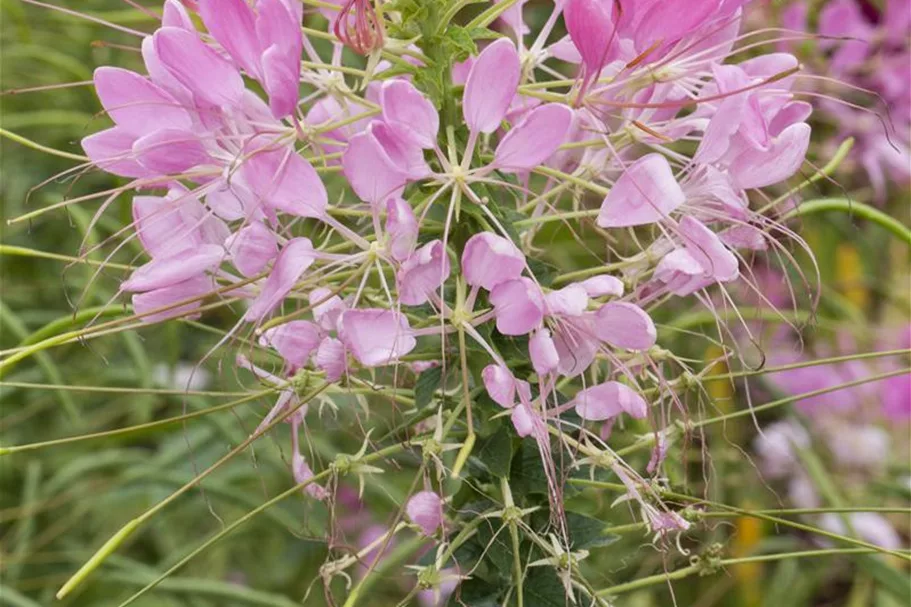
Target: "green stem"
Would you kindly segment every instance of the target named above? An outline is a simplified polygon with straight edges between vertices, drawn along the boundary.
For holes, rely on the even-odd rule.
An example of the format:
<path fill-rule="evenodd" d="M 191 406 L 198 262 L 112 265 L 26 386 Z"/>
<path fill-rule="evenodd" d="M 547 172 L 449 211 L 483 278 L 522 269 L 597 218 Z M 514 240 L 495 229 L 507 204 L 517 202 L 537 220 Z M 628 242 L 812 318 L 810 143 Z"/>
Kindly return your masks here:
<path fill-rule="evenodd" d="M 782 216 L 781 220 L 786 221 L 798 216 L 802 217 L 818 213 L 837 211 L 857 216 L 877 224 L 890 232 L 907 245 L 911 246 L 911 231 L 899 221 L 879 210 L 864 203 L 843 198 L 825 198 L 804 202 Z"/>

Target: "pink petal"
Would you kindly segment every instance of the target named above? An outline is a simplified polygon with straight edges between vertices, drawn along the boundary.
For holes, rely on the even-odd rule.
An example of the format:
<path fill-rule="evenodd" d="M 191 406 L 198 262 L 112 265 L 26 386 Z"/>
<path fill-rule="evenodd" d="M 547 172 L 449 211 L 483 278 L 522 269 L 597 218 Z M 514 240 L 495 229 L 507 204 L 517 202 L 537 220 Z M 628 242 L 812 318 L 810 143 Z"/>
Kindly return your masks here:
<path fill-rule="evenodd" d="M 94 74 L 95 90 L 109 115 L 124 131 L 136 136 L 142 136 L 163 128 L 180 129 L 188 129 L 192 127 L 192 119 L 190 113 L 180 105 L 176 99 L 164 90 L 143 76 L 127 70 L 113 67 L 99 67 Z"/>
<path fill-rule="evenodd" d="M 314 475 L 307 461 L 299 452 L 295 451 L 292 455 L 292 473 L 296 484 L 301 484 L 306 483 L 312 479 Z M 325 499 L 328 495 L 325 488 L 314 482 L 309 482 L 303 490 L 314 499 L 321 500 Z"/>
<path fill-rule="evenodd" d="M 424 534 L 431 537 L 440 526 L 442 519 L 442 501 L 438 495 L 430 491 L 422 491 L 412 496 L 407 503 L 406 508 L 406 512 L 410 520 L 421 528 Z"/>
<path fill-rule="evenodd" d="M 347 363 L 347 356 L 345 346 L 340 340 L 330 337 L 325 337 L 321 342 L 318 348 L 315 359 L 315 363 L 317 367 L 326 373 L 326 380 L 330 382 L 334 382 L 341 378 L 346 371 Z"/>
<path fill-rule="evenodd" d="M 614 347 L 636 350 L 646 350 L 656 344 L 657 334 L 655 326 L 649 315 L 639 307 L 631 303 L 623 302 L 610 302 L 601 307 L 596 314 L 595 331 L 598 337 Z"/>
<path fill-rule="evenodd" d="M 300 156 L 291 148 L 255 151 L 252 156 L 245 161 L 241 168 L 241 174 L 256 196 L 271 208 L 301 217 L 320 218 L 325 216 L 328 199 L 326 190 L 319 176 L 307 160 Z"/>
<path fill-rule="evenodd" d="M 141 243 L 152 257 L 171 257 L 182 251 L 196 248 L 201 244 L 221 244 L 230 233 L 224 223 L 207 212 L 195 197 L 183 188 L 173 188 L 166 197 L 134 196 L 132 209 L 135 228 Z"/>
<path fill-rule="evenodd" d="M 209 155 L 196 135 L 189 131 L 174 129 L 162 129 L 139 138 L 133 145 L 133 151 L 138 162 L 151 172 L 166 175 L 172 175 L 182 173 L 196 166 L 210 162 Z"/>
<path fill-rule="evenodd" d="M 545 300 L 548 314 L 554 315 L 573 316 L 580 316 L 585 312 L 588 305 L 588 296 L 586 290 L 581 285 L 573 284 L 559 290 L 553 291 L 545 295 Z"/>
<path fill-rule="evenodd" d="M 419 229 L 418 222 L 411 207 L 402 197 L 390 197 L 386 202 L 387 217 L 385 226 L 387 237 L 387 249 L 390 255 L 398 261 L 403 261 L 409 257 L 417 241 Z"/>
<path fill-rule="evenodd" d="M 407 319 L 404 315 L 390 310 L 374 309 L 345 310 L 340 319 L 340 337 L 356 359 L 364 366 L 371 367 L 386 365 L 394 362 L 414 349 L 416 342 Z"/>
<path fill-rule="evenodd" d="M 199 14 L 209 32 L 239 66 L 251 76 L 258 79 L 260 74 L 259 61 L 262 50 L 255 29 L 255 15 L 245 0 L 199 0 Z"/>
<path fill-rule="evenodd" d="M 348 307 L 339 296 L 333 294 L 332 290 L 324 287 L 313 289 L 308 297 L 310 305 L 313 306 L 313 311 L 314 318 L 320 326 L 327 331 L 333 331 L 337 330 L 337 322 L 339 317 Z"/>
<path fill-rule="evenodd" d="M 511 421 L 517 433 L 521 437 L 527 437 L 535 433 L 538 420 L 533 412 L 527 404 L 520 404 L 513 409 L 511 417 Z"/>
<path fill-rule="evenodd" d="M 742 189 L 759 188 L 775 184 L 785 180 L 797 173 L 804 161 L 808 147 L 811 129 L 806 123 L 797 123 L 787 127 L 778 136 L 773 139 L 767 151 L 748 148 L 739 153 L 730 164 L 730 172 L 737 186 Z"/>
<path fill-rule="evenodd" d="M 219 107 L 240 105 L 244 90 L 244 84 L 240 75 L 233 66 L 200 40 L 196 34 L 179 28 L 163 27 L 154 34 L 153 39 L 157 55 L 166 69 L 185 87 L 191 91 L 196 99 L 210 105 Z"/>
<path fill-rule="evenodd" d="M 650 224 L 659 221 L 685 202 L 685 195 L 677 182 L 665 157 L 657 153 L 651 153 L 642 157 L 628 167 L 615 184 L 603 201 L 596 225 L 603 227 L 626 227 Z"/>
<path fill-rule="evenodd" d="M 275 233 L 261 222 L 254 221 L 240 230 L 227 241 L 226 245 L 235 266 L 244 276 L 251 277 L 260 273 L 278 254 L 278 243 Z"/>
<path fill-rule="evenodd" d="M 489 134 L 496 130 L 503 119 L 516 92 L 520 78 L 520 60 L 514 45 L 509 39 L 503 38 L 492 43 L 480 54 L 471 67 L 465 87 L 463 98 L 463 113 L 470 130 Z"/>
<path fill-rule="evenodd" d="M 421 305 L 427 302 L 429 294 L 440 287 L 450 275 L 449 259 L 441 240 L 435 240 L 428 243 L 413 253 L 402 265 L 397 274 L 398 295 L 402 304 L 409 305 Z"/>
<path fill-rule="evenodd" d="M 534 334 L 529 340 L 529 355 L 535 371 L 540 377 L 556 369 L 559 363 L 559 355 L 553 340 L 549 331 L 542 328 L 534 333 Z"/>
<path fill-rule="evenodd" d="M 493 165 L 507 173 L 530 170 L 541 164 L 551 156 L 564 141 L 573 119 L 573 113 L 566 105 L 551 103 L 536 108 L 527 114 L 500 142 L 496 150 Z"/>
<path fill-rule="evenodd" d="M 605 296 L 612 296 L 619 297 L 623 295 L 624 289 L 624 285 L 622 281 L 614 276 L 606 275 L 599 275 L 582 281 L 578 284 L 584 288 L 589 297 L 595 298 Z"/>
<path fill-rule="evenodd" d="M 244 316 L 244 320 L 251 322 L 258 322 L 280 305 L 286 296 L 293 288 L 303 273 L 314 262 L 313 247 L 311 241 L 303 236 L 289 240 L 280 253 L 268 277 L 262 287 L 260 294 L 251 304 Z"/>
<path fill-rule="evenodd" d="M 415 143 L 407 126 L 398 124 L 390 124 L 380 121 L 373 121 L 368 129 L 374 136 L 396 168 L 404 174 L 411 180 L 416 180 L 428 176 L 431 172 L 424 158 L 423 151 L 419 145 Z"/>
<path fill-rule="evenodd" d="M 664 256 L 657 265 L 653 275 L 654 279 L 665 284 L 670 292 L 680 296 L 686 296 L 715 282 L 710 276 L 706 274 L 701 264 L 685 249 L 677 249 Z"/>
<path fill-rule="evenodd" d="M 509 240 L 490 232 L 482 232 L 471 237 L 464 247 L 461 261 L 462 271 L 467 283 L 472 286 L 479 286 L 490 291 L 499 284 L 520 277 L 526 265 L 525 257 L 519 249 Z"/>
<path fill-rule="evenodd" d="M 125 177 L 141 177 L 150 175 L 149 171 L 135 160 L 132 150 L 136 137 L 120 127 L 114 127 L 99 132 L 82 139 L 81 146 L 93 164 L 106 172 Z"/>
<path fill-rule="evenodd" d="M 186 9 L 179 0 L 166 0 L 163 9 L 163 13 L 161 22 L 163 27 L 177 27 L 191 31 L 195 31 L 195 27 Z"/>
<path fill-rule="evenodd" d="M 319 328 L 310 321 L 294 320 L 266 330 L 259 339 L 259 343 L 264 346 L 271 346 L 291 365 L 296 368 L 304 366 L 307 362 L 310 356 L 319 346 L 321 339 Z"/>
<path fill-rule="evenodd" d="M 735 225 L 717 234 L 724 244 L 734 249 L 747 249 L 757 251 L 763 251 L 768 249 L 768 243 L 766 237 L 763 231 L 750 225 Z"/>
<path fill-rule="evenodd" d="M 299 100 L 300 80 L 300 61 L 299 57 L 290 56 L 277 46 L 273 45 L 266 50 L 262 57 L 263 83 L 269 98 L 269 106 L 274 117 L 281 118 L 291 115 L 295 112 Z"/>
<path fill-rule="evenodd" d="M 739 275 L 737 258 L 724 245 L 718 236 L 695 218 L 687 216 L 680 220 L 679 226 L 680 232 L 685 241 L 686 250 L 703 268 L 706 274 L 711 276 L 720 281 L 732 281 Z"/>
<path fill-rule="evenodd" d="M 399 196 L 409 180 L 408 175 L 395 165 L 372 132 L 368 130 L 351 138 L 342 158 L 343 173 L 359 198 L 372 204 L 378 204 L 392 196 Z"/>
<path fill-rule="evenodd" d="M 396 79 L 387 82 L 382 86 L 381 102 L 383 118 L 387 123 L 399 125 L 406 127 L 416 143 L 426 149 L 435 147 L 439 125 L 439 114 L 431 102 L 407 80 Z"/>
<path fill-rule="evenodd" d="M 583 317 L 575 317 L 568 321 L 564 321 L 558 324 L 553 335 L 554 343 L 560 358 L 560 362 L 557 369 L 560 374 L 569 377 L 574 377 L 584 372 L 592 363 L 601 344 L 600 340 L 595 336 L 592 324 L 587 315 Z"/>
<path fill-rule="evenodd" d="M 121 291 L 138 292 L 155 290 L 175 285 L 201 274 L 205 271 L 216 267 L 223 259 L 225 255 L 223 247 L 215 245 L 202 245 L 191 251 L 179 253 L 171 257 L 155 259 L 138 268 L 133 272 L 128 280 L 122 283 Z"/>
<path fill-rule="evenodd" d="M 201 306 L 202 296 L 212 290 L 213 282 L 211 278 L 201 274 L 176 284 L 143 293 L 137 293 L 132 296 L 133 312 L 139 315 L 142 322 L 153 323 L 172 318 L 182 317 L 187 318 L 194 318 L 191 312 Z M 200 298 L 196 301 L 155 313 L 148 313 L 154 310 L 196 297 Z"/>
<path fill-rule="evenodd" d="M 496 403 L 505 408 L 511 408 L 515 405 L 516 389 L 516 379 L 508 369 L 502 365 L 490 364 L 483 369 L 482 374 L 482 380 L 489 395 Z"/>
<path fill-rule="evenodd" d="M 499 332 L 505 335 L 525 335 L 540 325 L 543 319 L 545 306 L 544 299 L 539 288 L 531 279 L 523 277 L 498 284 L 491 292 L 489 299 L 495 310 L 496 318 L 496 325 Z"/>
<path fill-rule="evenodd" d="M 588 421 L 603 421 L 626 413 L 637 419 L 644 418 L 647 414 L 647 402 L 635 391 L 626 385 L 613 381 L 609 381 L 580 391 L 574 399 L 575 409 L 579 416 Z"/>
<path fill-rule="evenodd" d="M 564 9 L 564 18 L 567 30 L 572 41 L 588 71 L 594 75 L 606 64 L 612 40 L 615 36 L 615 28 L 612 17 L 613 2 L 606 2 L 602 0 L 567 0 Z"/>

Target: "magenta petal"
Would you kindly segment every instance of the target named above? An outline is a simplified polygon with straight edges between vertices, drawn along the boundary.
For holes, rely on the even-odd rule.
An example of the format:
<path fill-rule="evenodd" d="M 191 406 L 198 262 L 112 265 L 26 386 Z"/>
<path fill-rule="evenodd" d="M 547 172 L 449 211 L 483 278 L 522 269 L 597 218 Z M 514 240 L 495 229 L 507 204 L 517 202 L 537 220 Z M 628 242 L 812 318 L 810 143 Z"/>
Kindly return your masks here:
<path fill-rule="evenodd" d="M 544 315 L 545 303 L 539 287 L 529 278 L 523 277 L 498 284 L 491 292 L 489 299 L 495 310 L 496 318 L 496 325 L 499 332 L 505 335 L 525 335 L 540 325 Z"/>
<path fill-rule="evenodd" d="M 539 375 L 543 375 L 556 369 L 559 363 L 559 355 L 553 340 L 549 331 L 542 328 L 534 333 L 534 334 L 529 340 L 529 355 L 535 372 Z"/>
<path fill-rule="evenodd" d="M 141 177 L 150 175 L 148 170 L 136 161 L 132 149 L 136 137 L 120 127 L 114 127 L 99 132 L 82 139 L 81 146 L 93 164 L 106 172 L 125 177 Z"/>
<path fill-rule="evenodd" d="M 426 149 L 435 147 L 439 125 L 439 114 L 431 102 L 407 80 L 396 79 L 385 83 L 382 88 L 381 99 L 383 118 L 387 123 L 401 125 L 407 128 L 417 144 Z"/>
<path fill-rule="evenodd" d="M 231 236 L 226 245 L 235 266 L 245 277 L 252 277 L 261 272 L 278 254 L 278 243 L 275 233 L 260 221 L 254 221 Z"/>
<path fill-rule="evenodd" d="M 190 131 L 173 129 L 162 129 L 149 134 L 137 140 L 133 146 L 133 151 L 138 162 L 151 172 L 166 175 L 172 175 L 182 173 L 192 168 L 210 161 L 208 153 L 196 135 Z"/>
<path fill-rule="evenodd" d="M 135 270 L 127 281 L 122 282 L 121 291 L 140 292 L 154 290 L 174 285 L 189 279 L 215 267 L 221 262 L 225 255 L 224 249 L 217 245 L 202 245 L 189 252 L 183 252 L 171 257 L 155 259 Z"/>
<path fill-rule="evenodd" d="M 670 165 L 662 154 L 652 153 L 644 156 L 629 166 L 617 181 L 603 201 L 597 220 L 597 225 L 606 228 L 627 227 L 650 224 L 659 221 L 685 202 L 685 196 L 673 174 Z"/>
<path fill-rule="evenodd" d="M 473 63 L 465 86 L 463 98 L 463 115 L 471 131 L 486 133 L 491 133 L 497 129 L 503 119 L 516 92 L 520 78 L 520 60 L 514 44 L 508 39 L 503 38 L 488 45 Z"/>
<path fill-rule="evenodd" d="M 402 265 L 397 274 L 398 295 L 402 304 L 409 305 L 421 305 L 428 301 L 429 294 L 440 287 L 450 275 L 449 259 L 441 240 L 434 240 L 415 251 Z"/>
<path fill-rule="evenodd" d="M 419 526 L 424 534 L 431 537 L 440 526 L 442 519 L 442 501 L 436 493 L 429 491 L 420 491 L 410 498 L 406 505 L 406 512 L 410 520 L 415 524 Z"/>
<path fill-rule="evenodd" d="M 199 0 L 199 13 L 208 31 L 228 53 L 234 61 L 250 75 L 255 78 L 259 77 L 259 61 L 261 50 L 255 28 L 255 17 L 253 11 L 245 0 Z"/>
<path fill-rule="evenodd" d="M 587 70 L 593 74 L 597 73 L 606 63 L 615 29 L 611 14 L 613 2 L 606 2 L 602 0 L 567 0 L 564 9 L 564 18 L 569 35 Z"/>
<path fill-rule="evenodd" d="M 252 322 L 256 322 L 261 320 L 279 306 L 287 295 L 293 288 L 305 270 L 314 262 L 313 247 L 311 241 L 303 236 L 288 241 L 280 253 L 268 277 L 263 285 L 259 296 L 252 302 L 243 319 Z"/>
<path fill-rule="evenodd" d="M 278 119 L 295 113 L 299 99 L 300 79 L 299 67 L 300 63 L 299 57 L 290 56 L 274 44 L 266 50 L 262 57 L 263 83 L 269 97 L 269 106 L 273 116 Z"/>
<path fill-rule="evenodd" d="M 164 90 L 143 76 L 127 70 L 113 67 L 101 67 L 95 70 L 94 79 L 96 92 L 110 117 L 125 131 L 137 136 L 142 136 L 163 128 L 188 129 L 192 127 L 192 119 L 190 113 L 180 105 L 176 99 Z"/>
<path fill-rule="evenodd" d="M 499 284 L 520 277 L 526 265 L 524 254 L 509 240 L 490 232 L 482 232 L 471 237 L 464 247 L 461 261 L 462 271 L 467 283 L 472 286 L 479 286 L 490 291 Z"/>
<path fill-rule="evenodd" d="M 500 142 L 496 150 L 493 165 L 507 173 L 530 170 L 541 164 L 551 156 L 564 141 L 572 123 L 573 115 L 572 110 L 564 105 L 553 103 L 537 107 L 526 115 Z"/>
<path fill-rule="evenodd" d="M 162 26 L 167 27 L 175 27 L 191 31 L 195 31 L 195 27 L 186 9 L 179 0 L 165 0 L 161 22 Z"/>
<path fill-rule="evenodd" d="M 631 303 L 623 302 L 610 302 L 601 307 L 596 314 L 595 331 L 598 337 L 612 346 L 634 350 L 646 350 L 656 344 L 657 334 L 655 326 L 649 315 L 639 307 Z"/>
<path fill-rule="evenodd" d="M 625 412 L 634 418 L 641 419 L 647 415 L 647 402 L 635 391 L 626 385 L 613 381 L 609 381 L 581 391 L 574 398 L 575 409 L 579 416 L 588 421 L 602 421 L 613 418 Z"/>
<path fill-rule="evenodd" d="M 290 148 L 255 151 L 244 163 L 241 168 L 241 174 L 256 196 L 271 208 L 301 217 L 324 218 L 328 200 L 327 192 L 318 174 L 309 162 Z"/>
<path fill-rule="evenodd" d="M 391 196 L 399 196 L 409 180 L 408 175 L 395 165 L 372 132 L 368 130 L 351 138 L 349 144 L 342 157 L 343 173 L 359 198 L 372 204 L 378 204 Z"/>
<path fill-rule="evenodd" d="M 407 319 L 404 315 L 390 310 L 374 309 L 345 310 L 340 319 L 340 337 L 356 359 L 363 365 L 369 367 L 381 366 L 391 364 L 415 348 L 416 342 Z"/>
<path fill-rule="evenodd" d="M 304 366 L 313 352 L 317 349 L 321 340 L 319 328 L 310 321 L 294 320 L 266 330 L 260 338 L 259 343 L 264 346 L 271 346 L 291 365 L 296 368 Z"/>
<path fill-rule="evenodd" d="M 491 364 L 482 369 L 482 380 L 489 395 L 496 403 L 505 408 L 511 408 L 515 405 L 516 393 L 516 380 L 508 368 L 501 365 Z"/>
<path fill-rule="evenodd" d="M 185 87 L 191 91 L 196 99 L 216 107 L 231 106 L 239 106 L 245 87 L 240 75 L 234 67 L 212 49 L 201 41 L 196 34 L 182 29 L 167 27 L 163 27 L 154 34 L 153 38 L 158 57 L 170 73 Z"/>
<path fill-rule="evenodd" d="M 403 261 L 409 257 L 417 241 L 419 229 L 418 222 L 411 207 L 402 197 L 391 197 L 386 202 L 387 219 L 385 226 L 387 237 L 387 250 L 392 257 L 398 261 Z"/>
<path fill-rule="evenodd" d="M 193 318 L 192 311 L 198 309 L 201 305 L 202 296 L 212 290 L 213 284 L 211 277 L 204 275 L 199 275 L 176 284 L 143 293 L 137 293 L 132 296 L 133 312 L 139 316 L 142 322 L 152 323 L 176 317 Z M 191 298 L 199 298 L 198 300 L 155 313 L 150 312 Z"/>

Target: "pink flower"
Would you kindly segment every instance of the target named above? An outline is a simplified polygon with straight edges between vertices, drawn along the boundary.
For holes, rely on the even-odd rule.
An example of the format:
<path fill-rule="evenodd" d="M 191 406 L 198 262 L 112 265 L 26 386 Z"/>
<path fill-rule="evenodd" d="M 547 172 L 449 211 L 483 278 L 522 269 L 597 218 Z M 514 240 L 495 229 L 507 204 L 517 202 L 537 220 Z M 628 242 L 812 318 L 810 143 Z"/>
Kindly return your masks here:
<path fill-rule="evenodd" d="M 630 387 L 615 381 L 609 381 L 580 391 L 573 400 L 576 411 L 582 419 L 590 421 L 602 421 L 616 417 L 623 413 L 627 413 L 632 417 L 638 419 L 644 418 L 647 414 L 648 407 L 644 399 Z"/>
<path fill-rule="evenodd" d="M 391 364 L 415 348 L 416 342 L 407 319 L 404 315 L 390 310 L 374 309 L 355 309 L 343 312 L 340 319 L 340 338 L 358 362 L 368 367 L 381 366 Z"/>
<path fill-rule="evenodd" d="M 509 240 L 489 232 L 482 232 L 471 237 L 465 245 L 461 261 L 462 271 L 466 281 L 469 285 L 491 290 L 500 284 L 520 277 L 525 267 L 526 262 L 524 254 Z"/>
<path fill-rule="evenodd" d="M 429 491 L 422 491 L 413 495 L 409 500 L 406 506 L 406 512 L 410 520 L 421 528 L 422 532 L 428 536 L 432 536 L 441 525 L 442 517 L 442 501 L 436 493 Z"/>

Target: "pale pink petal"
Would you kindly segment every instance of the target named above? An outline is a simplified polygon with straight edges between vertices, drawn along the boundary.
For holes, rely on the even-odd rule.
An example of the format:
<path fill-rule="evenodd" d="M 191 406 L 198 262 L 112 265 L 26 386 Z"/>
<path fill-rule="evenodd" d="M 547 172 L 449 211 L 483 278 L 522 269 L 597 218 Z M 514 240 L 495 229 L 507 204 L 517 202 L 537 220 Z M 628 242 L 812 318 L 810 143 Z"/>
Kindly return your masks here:
<path fill-rule="evenodd" d="M 320 369 L 326 373 L 326 380 L 330 382 L 334 382 L 341 378 L 346 371 L 347 363 L 347 353 L 344 345 L 340 340 L 330 337 L 325 337 L 320 343 L 315 358 L 315 365 Z"/>
<path fill-rule="evenodd" d="M 150 175 L 149 170 L 139 164 L 135 159 L 132 149 L 136 137 L 120 127 L 115 127 L 98 132 L 82 139 L 81 146 L 93 164 L 106 172 L 125 177 L 141 177 Z"/>
<path fill-rule="evenodd" d="M 596 314 L 595 331 L 598 337 L 609 344 L 615 347 L 633 350 L 646 350 L 654 345 L 657 339 L 657 333 L 654 323 L 648 314 L 638 306 L 627 302 L 609 302 L 600 308 Z"/>
<path fill-rule="evenodd" d="M 101 67 L 95 70 L 94 77 L 95 90 L 108 114 L 124 131 L 136 136 L 142 136 L 163 128 L 188 129 L 192 127 L 192 119 L 190 113 L 178 103 L 174 97 L 145 77 L 130 71 L 113 67 Z"/>
<path fill-rule="evenodd" d="M 528 405 L 524 404 L 520 404 L 513 409 L 511 417 L 511 421 L 518 435 L 523 438 L 531 435 L 535 433 L 537 422 L 535 415 Z"/>
<path fill-rule="evenodd" d="M 496 364 L 490 364 L 483 369 L 482 374 L 482 380 L 489 395 L 496 403 L 505 408 L 511 408 L 515 405 L 516 393 L 516 379 L 506 367 Z"/>
<path fill-rule="evenodd" d="M 317 349 L 321 341 L 320 330 L 314 323 L 302 320 L 293 320 L 266 330 L 259 339 L 259 343 L 264 346 L 271 346 L 291 365 L 296 368 L 304 366 L 313 352 Z"/>
<path fill-rule="evenodd" d="M 179 0 L 167 0 L 164 4 L 161 24 L 165 27 L 176 27 L 192 31 L 196 29 L 186 9 Z"/>
<path fill-rule="evenodd" d="M 557 368 L 559 361 L 559 355 L 553 340 L 549 331 L 542 328 L 535 332 L 529 340 L 529 354 L 534 370 L 539 376 L 549 373 Z"/>
<path fill-rule="evenodd" d="M 588 314 L 583 317 L 575 317 L 568 321 L 563 321 L 556 326 L 553 336 L 554 343 L 560 359 L 557 371 L 561 374 L 568 377 L 574 377 L 584 372 L 592 363 L 601 344 L 600 340 L 594 335 L 594 330 Z"/>
<path fill-rule="evenodd" d="M 428 176 L 431 172 L 429 167 L 425 161 L 422 148 L 414 141 L 407 126 L 399 124 L 392 124 L 374 120 L 370 125 L 368 129 L 375 137 L 394 166 L 411 180 L 417 180 Z"/>
<path fill-rule="evenodd" d="M 314 261 L 312 242 L 303 236 L 289 241 L 280 252 L 270 273 L 262 287 L 259 295 L 250 305 L 243 319 L 250 322 L 258 322 L 280 305 L 287 295 L 292 289 L 305 271 Z"/>
<path fill-rule="evenodd" d="M 519 249 L 509 240 L 490 232 L 482 232 L 471 237 L 464 247 L 461 261 L 462 271 L 467 283 L 472 286 L 479 286 L 490 291 L 499 284 L 520 277 L 525 267 L 525 257 Z"/>
<path fill-rule="evenodd" d="M 514 127 L 509 131 L 496 148 L 493 165 L 502 171 L 509 173 L 531 170 L 549 158 L 565 140 L 573 119 L 573 113 L 566 105 L 551 103 L 536 108 L 530 112 Z"/>
<path fill-rule="evenodd" d="M 730 164 L 730 171 L 737 186 L 742 189 L 759 188 L 775 184 L 785 180 L 797 173 L 804 161 L 809 143 L 811 128 L 803 122 L 786 127 L 778 136 L 773 139 L 767 151 L 748 148 L 739 153 Z"/>
<path fill-rule="evenodd" d="M 679 227 L 681 235 L 684 239 L 687 252 L 703 267 L 705 273 L 722 282 L 734 280 L 739 275 L 737 258 L 730 252 L 717 235 L 696 219 L 687 215 L 680 222 Z"/>
<path fill-rule="evenodd" d="M 495 310 L 496 318 L 496 325 L 499 332 L 505 335 L 525 335 L 540 325 L 544 315 L 545 303 L 539 287 L 530 278 L 521 278 L 500 283 L 491 291 L 489 299 Z"/>
<path fill-rule="evenodd" d="M 276 210 L 303 217 L 320 218 L 325 216 L 328 199 L 326 190 L 318 174 L 309 162 L 290 148 L 257 151 L 241 165 L 241 173 L 245 181 L 263 203 Z"/>
<path fill-rule="evenodd" d="M 400 197 L 389 197 L 386 203 L 387 218 L 385 226 L 387 237 L 387 249 L 390 255 L 398 261 L 403 261 L 409 257 L 417 241 L 419 229 L 418 223 L 410 204 Z"/>
<path fill-rule="evenodd" d="M 599 275 L 582 281 L 578 284 L 583 287 L 588 295 L 593 298 L 605 296 L 612 296 L 619 297 L 623 295 L 624 289 L 624 283 L 619 279 L 613 276 L 607 275 Z"/>
<path fill-rule="evenodd" d="M 217 266 L 225 256 L 224 248 L 216 245 L 202 245 L 191 251 L 181 252 L 174 256 L 155 259 L 133 271 L 129 279 L 121 284 L 121 290 L 129 292 L 141 292 L 164 288 L 185 281 Z"/>
<path fill-rule="evenodd" d="M 439 496 L 435 493 L 430 491 L 421 491 L 412 496 L 408 501 L 406 505 L 406 512 L 410 520 L 415 524 L 419 526 L 424 534 L 431 537 L 441 525 L 442 517 L 442 509 L 443 503 Z"/>
<path fill-rule="evenodd" d="M 296 484 L 300 484 L 307 483 L 304 489 L 308 495 L 318 500 L 322 500 L 326 498 L 328 494 L 325 488 L 314 482 L 310 482 L 314 475 L 307 461 L 299 452 L 295 451 L 292 455 L 292 473 Z"/>
<path fill-rule="evenodd" d="M 564 9 L 564 18 L 567 30 L 572 41 L 588 71 L 593 74 L 598 72 L 605 64 L 611 49 L 611 42 L 616 36 L 615 27 L 612 17 L 614 3 L 600 0 L 567 0 Z"/>
<path fill-rule="evenodd" d="M 199 39 L 197 35 L 182 29 L 167 27 L 163 27 L 154 34 L 153 39 L 158 56 L 165 67 L 181 84 L 193 93 L 195 99 L 209 105 L 219 107 L 236 106 L 240 104 L 245 87 L 241 76 L 232 65 Z"/>
<path fill-rule="evenodd" d="M 734 249 L 747 249 L 757 251 L 767 250 L 768 246 L 768 241 L 763 231 L 750 225 L 736 225 L 722 231 L 718 235 L 724 244 Z"/>
<path fill-rule="evenodd" d="M 254 221 L 234 234 L 225 244 L 230 254 L 235 267 L 246 277 L 251 277 L 260 273 L 278 254 L 278 242 L 275 233 L 260 221 Z"/>
<path fill-rule="evenodd" d="M 132 296 L 133 311 L 138 316 L 142 322 L 153 323 L 172 318 L 182 317 L 191 319 L 199 316 L 190 313 L 201 306 L 202 296 L 213 289 L 213 282 L 211 277 L 201 274 L 176 284 L 162 288 L 141 293 L 137 293 Z M 150 312 L 191 298 L 198 298 L 198 300 L 158 312 L 150 313 Z"/>
<path fill-rule="evenodd" d="M 440 287 L 449 276 L 450 270 L 449 259 L 441 240 L 433 240 L 414 252 L 402 265 L 397 274 L 397 284 L 399 297 L 402 304 L 409 305 L 421 305 L 427 302 L 429 294 Z"/>
<path fill-rule="evenodd" d="M 502 38 L 492 43 L 480 54 L 471 67 L 465 86 L 463 98 L 463 111 L 465 120 L 470 130 L 485 133 L 492 133 L 499 127 L 517 90 L 520 77 L 520 60 L 514 44 L 508 39 Z"/>
<path fill-rule="evenodd" d="M 153 257 L 170 257 L 199 245 L 198 226 L 185 223 L 186 214 L 181 212 L 181 204 L 170 198 L 150 196 L 134 196 L 132 207 L 134 225 L 138 238 L 147 252 Z M 197 201 L 191 199 L 190 204 L 199 205 Z"/>
<path fill-rule="evenodd" d="M 383 118 L 387 123 L 401 125 L 407 128 L 410 135 L 421 148 L 433 148 L 436 144 L 437 135 L 439 127 L 439 114 L 431 102 L 407 80 L 398 79 L 385 82 L 381 90 L 381 102 Z"/>
<path fill-rule="evenodd" d="M 378 204 L 390 197 L 400 195 L 410 178 L 403 170 L 396 166 L 372 132 L 368 130 L 351 138 L 349 144 L 342 157 L 343 174 L 359 198 L 372 204 Z"/>
<path fill-rule="evenodd" d="M 552 291 L 545 295 L 545 300 L 548 314 L 554 315 L 573 316 L 581 316 L 586 310 L 588 303 L 588 296 L 584 287 L 578 284 L 573 284 L 558 290 Z"/>
<path fill-rule="evenodd" d="M 337 328 L 337 322 L 342 312 L 346 310 L 347 306 L 339 296 L 334 294 L 331 289 L 323 287 L 319 287 L 310 292 L 308 297 L 310 305 L 313 306 L 313 314 L 316 321 L 325 331 L 335 331 Z"/>
<path fill-rule="evenodd" d="M 680 296 L 686 296 L 715 282 L 711 276 L 706 274 L 701 264 L 685 249 L 677 249 L 664 256 L 657 265 L 653 274 L 654 279 L 665 284 L 670 292 Z"/>
<path fill-rule="evenodd" d="M 414 349 L 416 342 L 407 319 L 404 315 L 390 310 L 376 309 L 345 310 L 340 319 L 340 337 L 356 359 L 363 365 L 369 367 L 381 366 L 391 364 Z"/>
<path fill-rule="evenodd" d="M 256 34 L 255 23 L 255 16 L 252 9 L 245 0 L 199 0 L 199 13 L 208 31 L 227 52 L 235 62 L 251 76 L 258 79 L 260 75 L 259 62 L 262 49 Z"/>
<path fill-rule="evenodd" d="M 581 418 L 588 421 L 604 421 L 626 413 L 635 418 L 640 419 L 647 415 L 647 403 L 637 392 L 624 384 L 613 381 L 609 381 L 580 391 L 573 400 L 576 411 Z"/>
<path fill-rule="evenodd" d="M 628 167 L 615 184 L 603 201 L 597 220 L 597 225 L 601 227 L 628 227 L 649 224 L 659 221 L 685 202 L 685 196 L 676 179 L 665 157 L 657 153 L 651 153 L 642 157 Z"/>
<path fill-rule="evenodd" d="M 196 135 L 190 131 L 174 129 L 161 129 L 142 137 L 134 142 L 132 149 L 137 161 L 150 172 L 166 175 L 172 175 L 182 173 L 196 166 L 210 162 L 210 156 Z"/>

